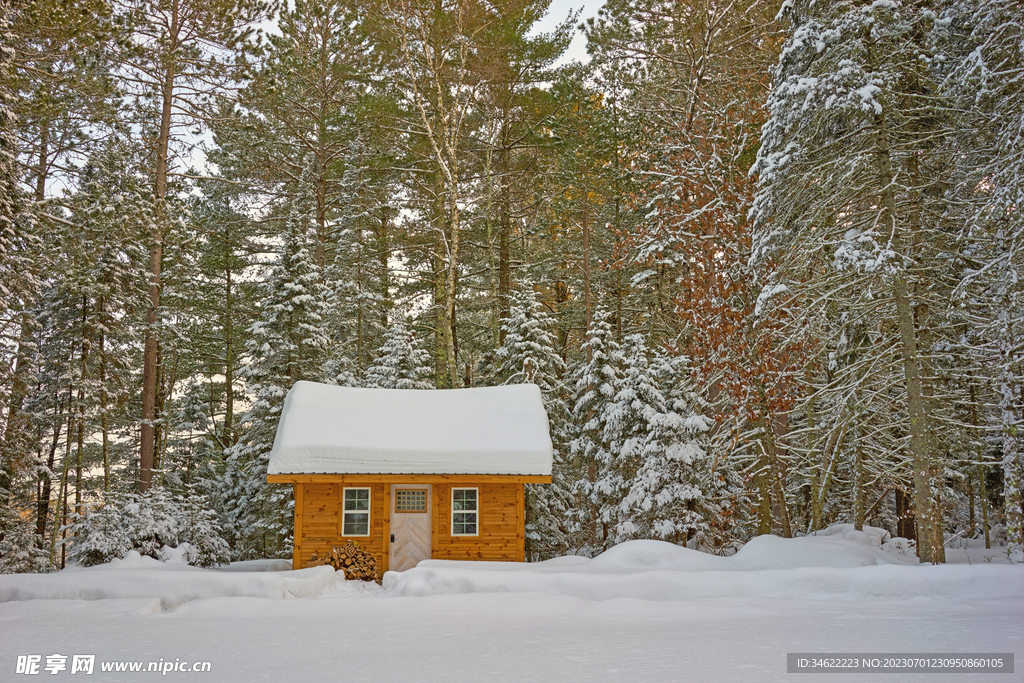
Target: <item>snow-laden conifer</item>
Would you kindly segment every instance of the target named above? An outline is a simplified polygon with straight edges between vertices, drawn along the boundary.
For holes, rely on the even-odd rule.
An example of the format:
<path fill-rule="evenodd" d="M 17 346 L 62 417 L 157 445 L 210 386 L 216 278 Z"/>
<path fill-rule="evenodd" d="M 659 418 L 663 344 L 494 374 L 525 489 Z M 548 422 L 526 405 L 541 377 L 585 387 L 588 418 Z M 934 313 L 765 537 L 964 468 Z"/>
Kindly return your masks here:
<path fill-rule="evenodd" d="M 867 315 L 866 327 L 877 332 L 858 362 L 875 365 L 871 371 L 847 377 L 884 378 L 889 390 L 871 395 L 883 405 L 891 391 L 904 395 L 908 412 L 891 430 L 908 436 L 905 444 L 914 464 L 903 476 L 914 482 L 919 554 L 923 561 L 941 561 L 943 553 L 941 507 L 937 505 L 942 469 L 933 437 L 938 421 L 930 394 L 936 390 L 930 353 L 942 324 L 927 304 L 947 286 L 941 275 L 951 235 L 946 224 L 937 218 L 944 210 L 940 200 L 951 169 L 948 147 L 939 142 L 950 133 L 938 93 L 935 68 L 945 59 L 938 46 L 947 26 L 930 8 L 915 3 L 846 1 L 829 3 L 793 0 L 784 3 L 779 17 L 791 27 L 776 68 L 757 162 L 758 188 L 752 212 L 755 222 L 752 263 L 760 273 L 774 273 L 761 284 L 760 310 L 784 300 L 789 310 L 802 307 L 805 313 L 793 317 L 792 337 L 803 320 L 822 323 L 811 332 L 820 339 L 837 339 L 843 326 L 833 324 L 831 302 L 838 299 L 855 308 L 855 316 Z M 839 434 L 821 434 L 807 452 L 819 452 Z M 775 471 L 772 482 L 777 497 L 785 492 Z M 770 422 L 759 428 L 775 429 Z"/>
<path fill-rule="evenodd" d="M 114 494 L 101 504 L 89 506 L 73 516 L 68 531 L 69 558 L 72 563 L 88 566 L 104 563 L 117 558 L 122 558 L 131 550 L 156 559 L 163 559 L 169 548 L 179 548 L 188 543 L 183 556 L 190 564 L 207 567 L 228 563 L 231 551 L 221 534 L 216 514 L 210 508 L 206 497 L 190 489 L 183 495 L 176 495 L 161 487 L 153 487 L 143 494 Z"/>
<path fill-rule="evenodd" d="M 566 365 L 555 349 L 555 337 L 552 330 L 552 317 L 534 292 L 531 284 L 527 282 L 511 295 L 509 315 L 500 325 L 506 336 L 495 354 L 498 367 L 495 375 L 501 384 L 534 383 L 540 387 L 546 402 L 559 401 L 559 390 Z"/>
<path fill-rule="evenodd" d="M 422 346 L 422 342 L 406 326 L 405 321 L 401 318 L 397 318 L 386 331 L 376 359 L 366 370 L 362 385 L 368 387 L 398 389 L 435 389 L 432 381 L 433 369 L 430 363 L 430 354 Z"/>
<path fill-rule="evenodd" d="M 288 203 L 283 240 L 267 278 L 261 285 L 260 314 L 249 330 L 251 337 L 247 344 L 252 363 L 240 372 L 247 380 L 252 403 L 243 420 L 249 425 L 246 433 L 229 454 L 237 489 L 232 491 L 234 524 L 239 536 L 234 549 L 240 553 L 251 552 L 288 555 L 290 550 L 288 539 L 292 521 L 290 492 L 268 485 L 265 480 L 266 469 L 285 395 L 295 381 L 320 379 L 328 343 L 323 327 L 327 309 L 327 293 L 314 254 L 315 171 L 317 159 L 311 154 L 305 158 L 304 171 L 295 197 Z"/>
<path fill-rule="evenodd" d="M 707 517 L 719 511 L 710 506 L 706 490 L 712 486 L 707 453 L 707 434 L 713 422 L 697 411 L 698 401 L 685 356 L 670 357 L 660 351 L 653 353 L 649 365 L 642 356 L 643 347 L 631 337 L 622 392 L 615 399 L 620 402 L 633 396 L 629 409 L 645 424 L 637 438 L 626 440 L 621 454 L 625 462 L 635 458 L 638 463 L 621 504 L 621 520 L 616 531 L 620 536 L 655 538 L 681 543 L 696 537 L 698 541 L 709 541 L 710 524 Z M 659 382 L 660 391 L 650 384 L 651 378 Z"/>
<path fill-rule="evenodd" d="M 986 422 L 1000 432 L 1008 553 L 1018 561 L 1024 561 L 1024 521 L 1021 510 L 1024 479 L 1024 449 L 1019 436 L 1024 428 L 1024 322 L 1024 212 L 1024 117 L 1024 31 L 1019 3 L 1009 0 L 957 0 L 946 10 L 960 54 L 945 83 L 945 92 L 955 98 L 965 115 L 958 141 L 962 150 L 959 198 L 968 208 L 964 216 L 961 238 L 970 260 L 966 264 L 959 293 L 964 297 L 973 342 L 964 351 L 983 358 L 995 389 L 995 406 L 982 412 Z"/>
<path fill-rule="evenodd" d="M 603 546 L 608 536 L 609 520 L 605 518 L 607 511 L 621 500 L 624 483 L 615 473 L 617 465 L 605 435 L 606 422 L 611 414 L 608 408 L 618 394 L 622 379 L 624 359 L 606 310 L 599 308 L 594 312 L 583 350 L 590 358 L 573 372 L 572 385 L 574 400 L 572 408 L 572 438 L 569 445 L 568 472 L 574 504 L 567 512 L 573 522 L 572 528 L 581 538 L 580 546 L 599 548 Z"/>
<path fill-rule="evenodd" d="M 540 388 L 548 415 L 553 446 L 553 483 L 546 486 L 527 485 L 527 529 L 528 551 L 534 557 L 548 557 L 566 545 L 565 518 L 571 504 L 563 460 L 565 456 L 567 410 L 565 404 L 563 378 L 566 364 L 556 350 L 552 316 L 547 311 L 528 281 L 510 296 L 509 316 L 500 323 L 506 337 L 494 355 L 497 363 L 496 377 L 502 384 L 534 383 Z"/>

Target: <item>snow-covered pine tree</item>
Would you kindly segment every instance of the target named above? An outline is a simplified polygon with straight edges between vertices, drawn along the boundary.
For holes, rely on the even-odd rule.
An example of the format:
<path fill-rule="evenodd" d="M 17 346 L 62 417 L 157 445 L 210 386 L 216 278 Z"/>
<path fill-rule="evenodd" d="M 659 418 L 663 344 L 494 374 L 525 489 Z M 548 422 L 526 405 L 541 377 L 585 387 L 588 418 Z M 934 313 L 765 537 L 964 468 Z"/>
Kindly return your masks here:
<path fill-rule="evenodd" d="M 625 341 L 623 356 L 623 374 L 614 397 L 605 406 L 602 437 L 607 445 L 610 462 L 593 487 L 605 497 L 599 510 L 599 521 L 608 527 L 606 547 L 630 538 L 655 536 L 679 540 L 678 533 L 697 529 L 696 517 L 685 514 L 687 504 L 700 498 L 700 491 L 691 486 L 689 481 L 670 481 L 681 472 L 668 461 L 678 460 L 686 467 L 702 458 L 705 450 L 694 442 L 693 434 L 707 430 L 703 418 L 691 414 L 684 417 L 674 414 L 661 387 L 661 360 L 652 363 L 652 355 L 642 335 L 630 335 Z M 669 513 L 682 516 L 676 523 L 667 519 Z M 661 494 L 664 498 L 656 502 L 651 496 Z M 660 506 L 672 510 L 661 515 Z"/>
<path fill-rule="evenodd" d="M 995 407 L 984 417 L 1000 432 L 1008 554 L 1024 563 L 1024 520 L 1022 516 L 1022 486 L 1024 482 L 1024 453 L 1020 436 L 1024 426 L 1024 277 L 1024 177 L 1024 31 L 1019 3 L 1012 0 L 955 0 L 944 17 L 952 23 L 951 38 L 960 54 L 946 81 L 945 91 L 957 100 L 964 115 L 957 141 L 963 152 L 958 197 L 970 208 L 961 237 L 971 258 L 959 289 L 970 304 L 964 308 L 979 316 L 971 320 L 981 339 L 969 352 L 985 355 L 996 391 Z"/>
<path fill-rule="evenodd" d="M 686 356 L 670 357 L 662 351 L 654 352 L 647 366 L 642 343 L 630 337 L 622 386 L 627 393 L 634 386 L 635 398 L 628 408 L 648 425 L 642 428 L 637 441 L 629 440 L 621 455 L 629 459 L 638 458 L 639 462 L 621 506 L 621 520 L 616 532 L 621 536 L 655 538 L 682 544 L 693 539 L 698 543 L 710 546 L 716 545 L 710 535 L 712 527 L 709 518 L 718 512 L 705 492 L 713 486 L 707 455 L 707 434 L 713 422 L 698 412 L 699 401 Z M 652 391 L 650 379 L 657 380 L 659 391 Z"/>
<path fill-rule="evenodd" d="M 133 342 L 138 339 L 135 324 L 143 301 L 138 283 L 144 279 L 143 252 L 137 245 L 153 214 L 150 193 L 138 171 L 135 155 L 122 140 L 111 138 L 87 160 L 80 176 L 80 188 L 65 197 L 66 220 L 46 219 L 48 278 L 37 307 L 32 313 L 38 329 L 32 337 L 37 346 L 34 373 L 37 380 L 26 394 L 20 415 L 30 418 L 35 440 L 32 477 L 24 479 L 22 487 L 30 486 L 33 502 L 22 502 L 21 510 L 34 506 L 36 531 L 39 541 L 62 524 L 66 515 L 90 497 L 91 489 L 113 490 L 119 487 L 118 475 L 133 474 L 126 466 L 131 440 L 120 437 L 137 429 L 137 421 L 125 407 L 137 393 Z M 93 484 L 90 471 L 98 472 Z M 120 483 L 134 486 L 134 480 Z"/>
<path fill-rule="evenodd" d="M 508 318 L 502 321 L 501 327 L 505 334 L 504 341 L 495 353 L 497 363 L 496 380 L 502 384 L 534 383 L 540 387 L 549 411 L 559 408 L 563 405 L 561 397 L 562 377 L 565 371 L 565 363 L 556 351 L 552 317 L 538 298 L 531 283 L 527 281 L 521 284 L 520 288 L 512 293 Z"/>
<path fill-rule="evenodd" d="M 87 567 L 124 557 L 131 549 L 154 559 L 165 559 L 169 548 L 184 549 L 184 544 L 189 544 L 182 557 L 190 564 L 207 567 L 228 563 L 231 551 L 220 532 L 215 513 L 210 509 L 207 497 L 189 488 L 184 495 L 175 494 L 162 487 L 153 487 L 143 494 L 114 494 L 100 504 L 89 506 L 73 516 L 68 529 L 69 560 Z"/>
<path fill-rule="evenodd" d="M 502 321 L 501 328 L 505 334 L 504 341 L 494 354 L 497 362 L 496 379 L 503 384 L 534 383 L 540 388 L 551 426 L 551 435 L 554 447 L 552 484 L 539 486 L 527 485 L 527 554 L 532 557 L 549 557 L 565 547 L 567 539 L 564 529 L 566 512 L 571 504 L 570 492 L 562 471 L 567 439 L 565 427 L 568 417 L 562 380 L 566 364 L 556 351 L 552 320 L 530 283 L 526 281 L 510 296 L 509 317 Z"/>
<path fill-rule="evenodd" d="M 605 436 L 605 424 L 610 415 L 608 407 L 618 394 L 622 380 L 624 360 L 606 309 L 599 308 L 593 312 L 591 324 L 582 348 L 588 359 L 573 371 L 570 382 L 574 398 L 570 426 L 572 432 L 564 469 L 574 503 L 566 510 L 575 543 L 580 548 L 599 549 L 605 545 L 609 529 L 607 521 L 602 521 L 600 512 L 609 500 L 621 501 L 625 484 L 612 472 L 616 464 Z"/>
<path fill-rule="evenodd" d="M 886 331 L 870 349 L 873 360 L 884 366 L 891 390 L 906 396 L 907 418 L 892 429 L 905 435 L 914 466 L 905 474 L 914 481 L 919 556 L 922 561 L 943 561 L 941 510 L 936 504 L 942 472 L 932 435 L 937 424 L 929 355 L 939 327 L 927 304 L 941 299 L 942 272 L 949 236 L 941 217 L 943 192 L 951 166 L 948 146 L 931 143 L 949 134 L 932 67 L 944 61 L 936 46 L 945 26 L 930 7 L 920 3 L 790 0 L 784 3 L 779 17 L 792 27 L 776 68 L 760 150 L 753 170 L 760 175 L 752 215 L 755 222 L 752 263 L 762 273 L 775 269 L 770 281 L 762 281 L 761 311 L 775 300 L 785 299 L 796 320 L 829 321 L 828 304 L 837 297 L 859 298 L 858 306 L 871 316 L 869 328 Z M 821 326 L 814 331 L 823 337 L 842 334 L 836 327 Z"/>
<path fill-rule="evenodd" d="M 265 484 L 266 469 L 286 393 L 297 380 L 320 380 L 329 340 L 323 329 L 327 311 L 327 292 L 314 256 L 315 175 L 316 157 L 309 153 L 295 196 L 288 202 L 282 242 L 268 276 L 260 288 L 261 299 L 258 319 L 251 327 L 247 348 L 252 362 L 239 373 L 245 378 L 252 403 L 243 420 L 248 426 L 244 436 L 229 451 L 229 474 L 225 482 L 231 481 L 238 488 L 225 494 L 232 501 L 231 522 L 238 537 L 233 545 L 236 556 L 288 556 L 291 551 L 288 533 L 292 522 L 290 492 Z"/>
<path fill-rule="evenodd" d="M 383 343 L 378 352 L 377 357 L 367 369 L 361 384 L 367 387 L 397 389 L 434 389 L 435 385 L 432 381 L 433 369 L 429 352 L 423 348 L 422 342 L 409 330 L 401 317 L 397 317 L 386 330 Z"/>
<path fill-rule="evenodd" d="M 389 247 L 388 243 L 390 223 L 394 213 L 382 191 L 388 184 L 370 181 L 384 174 L 375 170 L 371 176 L 371 151 L 358 135 L 352 142 L 345 158 L 345 170 L 338 188 L 339 195 L 337 214 L 331 226 L 331 237 L 334 244 L 333 255 L 325 270 L 325 279 L 330 287 L 328 329 L 331 336 L 331 352 L 325 368 L 325 381 L 345 385 L 356 385 L 359 374 L 366 369 L 376 348 L 382 344 L 390 310 L 393 304 L 390 298 Z"/>
<path fill-rule="evenodd" d="M 17 117 L 15 112 L 17 85 L 13 65 L 15 57 L 15 37 L 11 29 L 13 10 L 10 0 L 0 0 L 0 507 L 11 504 L 12 492 L 24 455 L 24 439 L 27 423 L 19 413 L 28 385 L 29 360 L 33 353 L 31 339 L 32 317 L 29 313 L 39 289 L 33 255 L 38 253 L 40 244 L 29 229 L 31 223 L 19 182 L 21 170 L 18 159 L 18 147 L 15 132 Z M 5 534 L 0 520 L 0 538 Z"/>

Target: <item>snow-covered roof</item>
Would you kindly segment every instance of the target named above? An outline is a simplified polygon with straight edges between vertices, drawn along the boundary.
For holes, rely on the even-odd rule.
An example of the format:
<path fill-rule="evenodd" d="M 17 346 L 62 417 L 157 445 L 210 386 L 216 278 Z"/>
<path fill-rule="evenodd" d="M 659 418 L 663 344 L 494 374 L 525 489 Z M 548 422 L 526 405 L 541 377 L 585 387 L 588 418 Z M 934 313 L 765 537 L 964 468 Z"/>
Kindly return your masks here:
<path fill-rule="evenodd" d="M 268 474 L 442 474 L 551 475 L 552 450 L 547 417 L 538 386 L 530 384 L 447 390 L 410 390 L 342 387 L 299 380 L 286 396 L 268 468 Z"/>

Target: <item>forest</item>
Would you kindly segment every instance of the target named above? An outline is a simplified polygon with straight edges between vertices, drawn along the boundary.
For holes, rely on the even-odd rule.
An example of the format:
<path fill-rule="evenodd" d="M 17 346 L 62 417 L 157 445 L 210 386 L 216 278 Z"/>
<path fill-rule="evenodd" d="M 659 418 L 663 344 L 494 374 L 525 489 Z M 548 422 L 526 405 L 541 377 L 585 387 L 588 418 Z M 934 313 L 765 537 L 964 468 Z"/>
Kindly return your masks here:
<path fill-rule="evenodd" d="M 298 379 L 352 386 L 429 390 L 533 382 L 543 390 L 555 446 L 554 482 L 529 489 L 528 556 L 595 555 L 625 540 L 651 538 L 725 555 L 757 534 L 797 537 L 839 522 L 882 527 L 915 543 L 920 562 L 941 563 L 949 538 L 981 538 L 1023 561 L 1021 428 L 1024 418 L 1024 13 L 1016 0 L 609 0 L 593 19 L 569 12 L 549 31 L 536 30 L 551 0 L 0 0 L 0 572 L 42 572 L 190 542 L 201 564 L 291 555 L 292 491 L 266 482 L 266 467 L 285 393 Z M 588 61 L 562 58 L 579 31 L 586 35 Z"/>

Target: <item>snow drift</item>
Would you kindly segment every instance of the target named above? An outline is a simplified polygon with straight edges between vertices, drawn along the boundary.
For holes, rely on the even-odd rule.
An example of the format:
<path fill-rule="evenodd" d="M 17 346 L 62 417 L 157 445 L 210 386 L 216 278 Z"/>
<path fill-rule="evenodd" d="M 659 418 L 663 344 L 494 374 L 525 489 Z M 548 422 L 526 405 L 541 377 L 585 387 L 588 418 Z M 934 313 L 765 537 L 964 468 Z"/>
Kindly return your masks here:
<path fill-rule="evenodd" d="M 763 535 L 751 540 L 734 556 L 720 558 L 659 541 L 631 541 L 612 548 L 596 558 L 564 557 L 533 564 L 486 562 L 475 563 L 429 560 L 406 572 L 385 574 L 384 585 L 386 595 L 421 596 L 458 593 L 535 592 L 568 595 L 588 600 L 627 598 L 654 600 L 677 600 L 730 596 L 753 596 L 802 599 L 858 600 L 925 596 L 987 599 L 1024 598 L 1024 573 L 1016 566 L 919 566 L 915 558 L 890 554 L 876 547 L 872 538 L 849 539 L 828 535 L 789 539 Z"/>
<path fill-rule="evenodd" d="M 0 575 L 0 602 L 32 600 L 96 600 L 138 598 L 159 598 L 162 608 L 170 608 L 196 599 L 241 596 L 270 598 L 315 597 L 335 583 L 335 570 L 330 567 L 317 567 L 295 571 L 253 571 L 247 567 L 240 571 L 223 571 L 198 568 L 183 563 L 161 562 L 132 551 L 125 559 L 87 568 L 72 567 L 52 574 Z"/>
<path fill-rule="evenodd" d="M 737 596 L 811 600 L 858 601 L 913 597 L 995 600 L 1024 599 L 1024 572 L 1020 565 L 918 565 L 916 558 L 888 552 L 880 548 L 885 532 L 839 530 L 791 540 L 766 535 L 753 539 L 731 557 L 714 556 L 661 541 L 643 540 L 625 542 L 592 559 L 570 555 L 538 563 L 483 562 L 428 560 L 407 571 L 385 573 L 383 590 L 374 584 L 343 580 L 343 574 L 325 566 L 293 571 L 278 571 L 288 566 L 287 561 L 269 560 L 236 563 L 221 569 L 203 569 L 187 565 L 174 552 L 163 562 L 131 552 L 125 559 L 87 568 L 71 568 L 52 574 L 0 575 L 0 601 L 155 599 L 158 611 L 198 599 L 231 597 L 286 598 L 338 598 L 426 596 L 449 594 L 530 593 L 562 595 L 590 601 L 606 601 L 624 598 L 659 601 L 686 600 Z"/>

